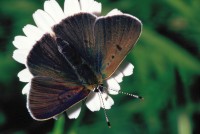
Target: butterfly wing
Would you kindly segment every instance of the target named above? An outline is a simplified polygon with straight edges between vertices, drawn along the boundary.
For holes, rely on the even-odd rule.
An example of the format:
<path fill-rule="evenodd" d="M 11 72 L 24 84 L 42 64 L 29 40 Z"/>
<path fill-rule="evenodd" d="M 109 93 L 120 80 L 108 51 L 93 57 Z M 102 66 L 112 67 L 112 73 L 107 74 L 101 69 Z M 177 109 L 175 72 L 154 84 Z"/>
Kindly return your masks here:
<path fill-rule="evenodd" d="M 71 67 L 58 50 L 58 46 L 57 46 L 55 38 L 48 34 L 46 34 L 34 45 L 28 56 L 27 61 L 27 65 L 29 69 L 29 70 L 33 75 L 34 76 L 44 76 L 62 80 L 77 82 L 80 82 L 77 80 L 79 80 L 75 73 L 74 72 L 73 68 Z"/>
<path fill-rule="evenodd" d="M 98 66 L 96 63 L 96 58 L 95 56 L 97 52 L 94 42 L 94 30 L 93 32 L 95 22 L 97 17 L 89 13 L 80 13 L 69 17 L 65 19 L 61 22 L 55 26 L 53 27 L 53 31 L 57 34 L 55 35 L 63 39 L 74 46 L 76 50 L 85 61 L 88 65 L 94 69 L 96 65 L 97 66 Z"/>
<path fill-rule="evenodd" d="M 46 120 L 55 116 L 63 112 L 70 107 L 83 99 L 88 95 L 90 91 L 85 89 L 85 88 L 86 87 L 75 84 L 75 83 L 58 80 L 52 78 L 46 77 L 36 77 L 32 79 L 31 84 L 31 88 L 30 93 L 26 96 L 28 97 L 27 106 L 32 117 L 37 120 Z"/>
<path fill-rule="evenodd" d="M 98 47 L 98 52 L 96 57 L 99 57 L 99 61 L 96 62 L 101 65 L 97 70 L 101 71 L 102 74 L 104 79 L 108 79 L 121 63 L 128 53 L 132 48 L 137 41 L 140 35 L 141 31 L 141 22 L 136 18 L 132 16 L 123 14 L 124 15 L 118 15 L 102 17 L 96 20 L 94 31 L 95 37 L 95 46 Z"/>

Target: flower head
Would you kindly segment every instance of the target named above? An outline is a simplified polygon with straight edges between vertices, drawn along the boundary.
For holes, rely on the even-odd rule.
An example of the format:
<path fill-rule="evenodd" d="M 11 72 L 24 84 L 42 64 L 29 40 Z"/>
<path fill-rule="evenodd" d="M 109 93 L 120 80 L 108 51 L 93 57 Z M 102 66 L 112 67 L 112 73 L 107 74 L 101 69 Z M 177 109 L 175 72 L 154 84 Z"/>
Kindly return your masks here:
<path fill-rule="evenodd" d="M 123 15 L 123 13 L 116 9 L 114 9 L 105 16 L 99 16 L 101 13 L 101 4 L 93 0 L 65 0 L 64 7 L 64 11 L 55 0 L 49 0 L 44 2 L 44 10 L 39 9 L 32 15 L 36 25 L 27 24 L 23 29 L 24 35 L 16 36 L 13 42 L 14 46 L 17 48 L 13 54 L 13 58 L 20 63 L 24 64 L 26 68 L 19 72 L 18 75 L 20 81 L 27 83 L 23 89 L 21 94 L 29 94 L 31 87 L 31 80 L 35 77 L 34 73 L 30 71 L 29 65 L 27 64 L 28 56 L 37 42 L 41 40 L 44 35 L 47 34 L 51 35 L 52 37 L 56 37 L 57 33 L 55 32 L 54 27 L 60 25 L 62 21 L 75 15 L 81 13 L 88 13 L 93 15 L 97 18 L 107 17 L 117 15 Z M 98 93 L 91 91 L 86 98 L 84 102 L 88 108 L 92 111 L 99 111 L 101 108 L 110 109 L 114 102 L 112 98 L 107 94 L 113 94 L 113 95 L 117 94 L 120 89 L 119 83 L 123 81 L 122 80 L 123 76 L 128 76 L 132 74 L 134 68 L 132 64 L 128 63 L 123 68 L 120 68 L 108 79 L 104 81 L 106 89 L 101 93 L 102 97 L 102 101 Z M 80 113 L 82 101 L 80 101 L 74 105 L 66 110 L 68 117 L 72 119 L 78 117 Z M 141 22 L 136 18 L 132 16 L 132 17 L 139 22 Z M 121 50 L 120 46 L 118 49 Z M 55 65 L 50 65 L 53 66 Z"/>

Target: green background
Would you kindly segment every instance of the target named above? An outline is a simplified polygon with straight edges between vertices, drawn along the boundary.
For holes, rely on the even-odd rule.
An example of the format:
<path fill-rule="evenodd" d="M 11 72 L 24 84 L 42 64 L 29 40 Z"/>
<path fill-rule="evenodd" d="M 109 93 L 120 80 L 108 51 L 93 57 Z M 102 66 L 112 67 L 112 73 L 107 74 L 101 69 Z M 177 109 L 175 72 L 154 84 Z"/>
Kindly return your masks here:
<path fill-rule="evenodd" d="M 23 35 L 22 29 L 25 24 L 34 24 L 32 17 L 33 12 L 38 8 L 43 9 L 43 0 L 1 0 L 0 3 L 0 133 L 7 134 L 13 133 L 16 134 L 37 134 L 41 133 L 56 134 L 123 134 L 195 134 L 200 133 L 200 60 L 200 0 L 107 0 L 97 1 L 102 2 L 104 15 L 112 9 L 117 8 L 123 12 L 131 14 L 138 17 L 143 23 L 143 32 L 137 44 L 125 60 L 133 63 L 135 67 L 133 75 L 124 79 L 121 85 L 122 91 L 139 94 L 145 98 L 143 101 L 122 95 L 113 96 L 115 103 L 111 110 L 106 111 L 112 125 L 111 130 L 107 127 L 102 109 L 98 112 L 91 112 L 84 106 L 78 119 L 74 120 L 70 120 L 63 115 L 58 121 L 52 120 L 41 122 L 35 121 L 30 116 L 26 108 L 26 96 L 22 95 L 21 91 L 25 84 L 18 80 L 17 73 L 25 67 L 12 59 L 12 55 L 14 48 L 12 42 L 15 35 Z M 64 0 L 58 0 L 59 4 L 63 5 Z"/>

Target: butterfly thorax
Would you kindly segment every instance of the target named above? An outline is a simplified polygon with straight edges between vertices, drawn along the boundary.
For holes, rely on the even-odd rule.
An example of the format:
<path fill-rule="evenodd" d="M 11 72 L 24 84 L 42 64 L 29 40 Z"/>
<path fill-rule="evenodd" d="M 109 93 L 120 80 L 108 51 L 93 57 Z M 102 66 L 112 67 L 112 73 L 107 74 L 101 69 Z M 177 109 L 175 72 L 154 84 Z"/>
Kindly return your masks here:
<path fill-rule="evenodd" d="M 76 50 L 72 44 L 70 44 L 64 40 L 60 38 L 57 38 L 56 41 L 58 46 L 58 50 L 66 60 L 66 61 L 73 69 L 79 80 L 81 84 L 86 86 L 87 89 L 92 90 L 97 87 L 98 87 L 98 85 L 102 83 L 102 80 L 101 75 L 96 74 L 93 70 L 85 61 Z"/>

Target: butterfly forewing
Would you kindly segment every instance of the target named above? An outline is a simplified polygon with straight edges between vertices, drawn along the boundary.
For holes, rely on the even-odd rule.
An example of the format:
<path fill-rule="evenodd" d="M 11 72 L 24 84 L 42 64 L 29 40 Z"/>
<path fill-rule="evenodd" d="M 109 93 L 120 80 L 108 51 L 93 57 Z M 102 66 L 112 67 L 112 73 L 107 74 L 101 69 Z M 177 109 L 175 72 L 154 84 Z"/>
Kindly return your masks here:
<path fill-rule="evenodd" d="M 27 60 L 27 64 L 30 71 L 34 76 L 47 76 L 52 78 L 70 81 L 78 81 L 78 79 L 72 67 L 68 64 L 64 58 L 60 53 L 58 50 L 58 47 L 56 41 L 53 37 L 48 34 L 46 34 L 35 44 L 30 52 L 28 57 Z"/>
<path fill-rule="evenodd" d="M 128 15 L 114 15 L 116 16 L 112 16 L 102 17 L 96 20 L 94 31 L 95 35 L 95 46 L 96 46 L 98 50 L 97 57 L 102 57 L 98 60 L 99 64 L 103 64 L 97 69 L 100 70 L 102 74 L 104 79 L 108 78 L 117 68 L 132 48 L 140 35 L 141 31 L 141 23 L 139 20 L 132 16 Z"/>
<path fill-rule="evenodd" d="M 63 81 L 58 80 L 46 77 L 36 77 L 32 79 L 31 84 L 31 89 L 29 94 L 28 95 L 28 101 L 27 106 L 31 115 L 36 119 L 39 120 L 45 120 L 53 117 L 61 113 L 70 107 L 77 103 L 83 99 L 88 95 L 90 91 L 85 89 L 85 87 L 74 83 Z"/>
<path fill-rule="evenodd" d="M 84 59 L 86 63 L 92 67 L 94 69 L 95 66 L 99 66 L 96 62 L 96 55 L 97 51 L 94 43 L 94 33 L 93 28 L 94 30 L 94 24 L 96 20 L 96 16 L 93 15 L 89 13 L 80 13 L 73 16 L 69 17 L 65 19 L 61 22 L 55 26 L 54 25 L 53 30 L 56 34 L 56 36 L 60 37 L 68 42 L 68 43 L 73 45 L 80 56 Z"/>

